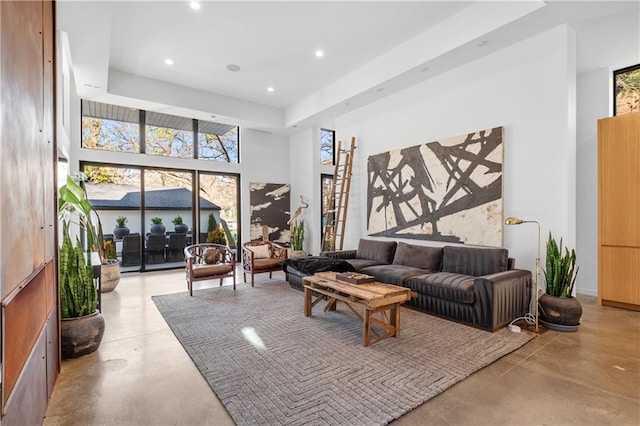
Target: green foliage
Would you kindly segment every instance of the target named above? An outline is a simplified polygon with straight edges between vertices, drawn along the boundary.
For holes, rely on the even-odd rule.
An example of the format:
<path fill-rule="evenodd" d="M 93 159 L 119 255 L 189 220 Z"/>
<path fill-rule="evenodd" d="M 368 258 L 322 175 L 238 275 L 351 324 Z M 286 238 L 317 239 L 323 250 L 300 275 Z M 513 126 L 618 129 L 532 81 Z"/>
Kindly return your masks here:
<path fill-rule="evenodd" d="M 546 268 L 544 271 L 546 282 L 546 293 L 551 296 L 564 298 L 571 297 L 579 268 L 575 267 L 576 259 L 575 250 L 565 249 L 564 255 L 562 254 L 563 246 L 561 237 L 559 245 L 549 232 L 549 237 L 546 248 Z"/>
<path fill-rule="evenodd" d="M 117 259 L 117 255 L 115 246 L 113 242 L 109 240 L 105 240 L 103 244 L 104 249 L 106 258 L 109 259 Z"/>
<path fill-rule="evenodd" d="M 226 237 L 224 232 L 222 228 L 218 227 L 214 229 L 214 230 L 207 233 L 207 243 L 211 243 L 218 244 L 227 245 Z"/>
<path fill-rule="evenodd" d="M 299 223 L 295 220 L 294 225 L 291 231 L 291 243 L 293 250 L 303 250 L 304 232 L 304 222 L 303 220 Z"/>
<path fill-rule="evenodd" d="M 127 217 L 123 216 L 118 216 L 115 220 L 118 228 L 126 227 L 125 226 L 128 221 Z"/>
<path fill-rule="evenodd" d="M 162 224 L 162 218 L 158 217 L 152 217 L 151 220 L 152 224 L 156 225 L 161 224 Z"/>
<path fill-rule="evenodd" d="M 174 225 L 183 224 L 183 218 L 179 215 L 172 220 L 172 222 Z"/>
<path fill-rule="evenodd" d="M 68 175 L 66 184 L 61 187 L 59 191 L 58 206 L 58 214 L 60 222 L 71 221 L 71 218 L 76 219 L 78 224 L 82 230 L 86 232 L 86 253 L 97 252 L 103 264 L 106 263 L 106 258 L 103 245 L 103 234 L 101 222 L 98 214 L 88 200 L 84 189 Z M 81 175 L 80 178 L 86 178 L 86 175 Z"/>
<path fill-rule="evenodd" d="M 218 225 L 216 221 L 215 217 L 213 213 L 210 213 L 208 217 L 208 226 L 207 231 L 210 232 L 218 228 Z"/>
<path fill-rule="evenodd" d="M 63 239 L 59 255 L 59 270 L 60 304 L 61 314 L 62 318 L 73 318 L 93 314 L 96 310 L 98 297 L 96 288 L 93 282 L 93 271 L 90 254 L 86 257 L 89 259 L 88 264 L 85 261 L 84 252 L 79 240 L 76 237 L 76 247 L 73 246 L 69 233 L 69 221 L 63 219 Z"/>

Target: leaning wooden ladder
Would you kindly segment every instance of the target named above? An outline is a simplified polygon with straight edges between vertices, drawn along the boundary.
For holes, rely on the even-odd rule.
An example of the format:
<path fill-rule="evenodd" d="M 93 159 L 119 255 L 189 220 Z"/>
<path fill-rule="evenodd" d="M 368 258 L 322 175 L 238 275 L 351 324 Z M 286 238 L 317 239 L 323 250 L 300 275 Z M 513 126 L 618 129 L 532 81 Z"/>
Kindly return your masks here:
<path fill-rule="evenodd" d="M 331 195 L 328 207 L 322 222 L 325 224 L 323 236 L 323 251 L 342 250 L 346 223 L 351 177 L 352 173 L 353 157 L 355 149 L 355 137 L 352 137 L 350 150 L 342 150 L 342 142 L 338 141 L 337 153 L 335 167 L 331 187 Z"/>

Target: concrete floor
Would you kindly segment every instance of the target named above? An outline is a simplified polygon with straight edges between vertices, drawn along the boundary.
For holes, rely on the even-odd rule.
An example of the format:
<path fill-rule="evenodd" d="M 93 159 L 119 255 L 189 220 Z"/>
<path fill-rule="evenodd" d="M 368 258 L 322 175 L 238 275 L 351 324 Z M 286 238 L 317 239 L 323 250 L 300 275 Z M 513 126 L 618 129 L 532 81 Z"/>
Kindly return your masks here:
<path fill-rule="evenodd" d="M 597 306 L 594 298 L 580 297 L 584 311 L 579 332 L 575 333 L 548 331 L 520 349 L 485 368 L 393 423 L 399 425 L 640 425 L 640 312 Z M 79 359 L 64 362 L 48 408 L 44 425 L 233 425 L 231 419 L 159 314 L 150 296 L 186 291 L 183 271 L 125 274 L 116 290 L 103 295 L 106 332 L 98 352 Z M 269 285 L 267 274 L 256 276 L 256 285 Z M 195 288 L 216 285 L 212 283 L 197 283 Z M 274 279 L 283 279 L 283 273 L 274 273 Z"/>

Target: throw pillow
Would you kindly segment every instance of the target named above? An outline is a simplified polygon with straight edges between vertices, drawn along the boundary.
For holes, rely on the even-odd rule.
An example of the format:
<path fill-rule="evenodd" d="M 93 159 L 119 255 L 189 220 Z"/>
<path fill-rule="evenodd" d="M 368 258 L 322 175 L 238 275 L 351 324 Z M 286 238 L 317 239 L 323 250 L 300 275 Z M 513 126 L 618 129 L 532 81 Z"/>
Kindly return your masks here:
<path fill-rule="evenodd" d="M 269 258 L 270 256 L 269 249 L 269 245 L 265 244 L 254 246 L 249 247 L 252 252 L 253 252 L 255 260 L 256 259 L 260 259 Z"/>
<path fill-rule="evenodd" d="M 220 253 L 217 249 L 213 248 L 207 248 L 203 253 L 203 259 L 206 264 L 213 264 L 218 263 L 218 262 L 220 258 Z"/>

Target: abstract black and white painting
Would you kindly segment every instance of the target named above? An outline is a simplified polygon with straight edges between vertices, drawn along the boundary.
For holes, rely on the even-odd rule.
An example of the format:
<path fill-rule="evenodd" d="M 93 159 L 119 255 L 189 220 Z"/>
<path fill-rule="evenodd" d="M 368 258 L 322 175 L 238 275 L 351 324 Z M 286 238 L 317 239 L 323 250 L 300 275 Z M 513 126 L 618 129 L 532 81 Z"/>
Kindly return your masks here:
<path fill-rule="evenodd" d="M 288 222 L 290 215 L 290 184 L 258 183 L 252 182 L 250 185 L 250 240 L 261 240 L 263 235 L 263 226 L 268 227 L 269 241 L 273 241 L 288 242 L 290 237 Z"/>
<path fill-rule="evenodd" d="M 369 235 L 491 246 L 502 246 L 502 220 L 503 126 L 415 146 L 390 151 L 370 156 L 368 160 L 367 226 Z"/>

